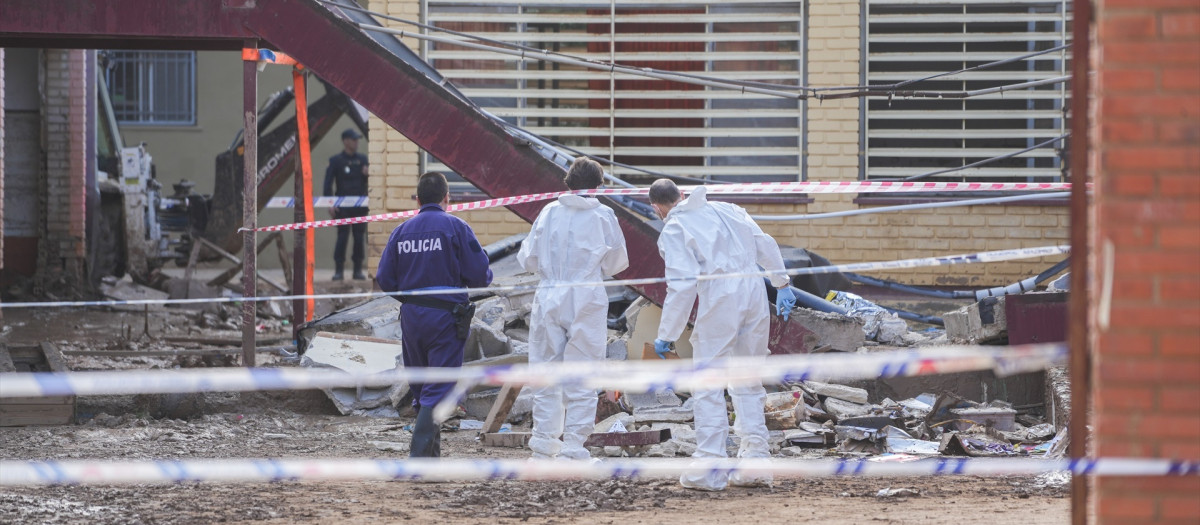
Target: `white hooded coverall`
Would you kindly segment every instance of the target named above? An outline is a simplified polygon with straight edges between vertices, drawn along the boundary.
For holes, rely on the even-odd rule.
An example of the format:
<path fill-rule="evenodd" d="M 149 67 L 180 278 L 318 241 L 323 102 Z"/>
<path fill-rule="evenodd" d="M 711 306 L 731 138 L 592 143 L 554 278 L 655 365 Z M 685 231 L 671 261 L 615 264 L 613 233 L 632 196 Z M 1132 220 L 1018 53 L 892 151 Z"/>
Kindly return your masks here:
<path fill-rule="evenodd" d="M 667 279 L 730 273 L 757 272 L 759 264 L 766 270 L 784 270 L 784 265 L 777 243 L 758 226 L 742 208 L 728 203 L 706 201 L 706 188 L 700 186 L 669 212 L 658 241 L 659 251 L 665 262 Z M 753 277 L 690 281 L 669 280 L 658 336 L 660 340 L 675 341 L 681 336 L 697 297 L 699 304 L 691 340 L 694 361 L 698 365 L 729 357 L 767 356 L 768 348 L 770 306 L 762 278 Z M 738 458 L 769 458 L 768 434 L 763 411 L 765 390 L 761 385 L 729 388 L 736 415 L 734 430 L 741 440 Z M 726 443 L 729 428 L 723 390 L 694 391 L 693 401 L 697 448 L 693 458 L 727 458 Z M 730 476 L 722 472 L 698 471 L 683 474 L 680 481 L 685 487 L 720 491 L 729 483 L 747 485 L 771 483 L 770 474 L 737 472 Z M 778 287 L 789 283 L 785 274 L 770 277 L 772 284 Z"/>
<path fill-rule="evenodd" d="M 518 261 L 526 271 L 537 273 L 544 284 L 563 282 L 598 282 L 627 268 L 628 260 L 624 238 L 614 212 L 595 199 L 568 194 L 560 197 L 541 211 L 517 255 Z M 607 340 L 608 297 L 602 286 L 585 287 L 538 288 L 530 320 L 529 359 L 531 364 L 559 361 L 595 361 L 604 359 Z M 533 389 L 534 424 L 529 445 L 536 457 L 564 457 L 574 459 L 587 459 L 591 454 L 582 446 L 594 427 L 597 401 L 594 390 L 570 384 Z"/>

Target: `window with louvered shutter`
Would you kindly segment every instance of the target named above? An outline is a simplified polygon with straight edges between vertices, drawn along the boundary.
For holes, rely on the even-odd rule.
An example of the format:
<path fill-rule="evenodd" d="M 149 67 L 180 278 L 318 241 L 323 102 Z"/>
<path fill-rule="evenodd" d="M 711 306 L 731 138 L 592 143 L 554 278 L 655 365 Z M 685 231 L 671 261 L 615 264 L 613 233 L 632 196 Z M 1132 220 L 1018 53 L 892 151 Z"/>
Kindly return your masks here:
<path fill-rule="evenodd" d="M 865 179 L 877 180 L 901 178 L 964 165 L 1018 151 L 1066 134 L 1069 84 L 1060 82 L 963 99 L 873 97 L 866 100 L 864 115 L 866 154 L 862 168 Z M 924 0 L 865 0 L 867 30 L 865 36 L 866 82 L 871 85 L 885 85 L 1015 57 L 1070 43 L 1070 3 L 1062 1 L 998 0 L 948 2 Z M 946 76 L 905 86 L 912 90 L 969 91 L 1069 76 L 1069 48 L 999 66 Z M 1014 157 L 922 180 L 941 181 L 1058 181 L 1062 179 L 1065 140 Z"/>
<path fill-rule="evenodd" d="M 424 57 L 482 108 L 526 130 L 587 153 L 670 174 L 736 181 L 794 181 L 802 179 L 801 151 L 804 109 L 802 101 L 619 74 L 554 63 L 527 61 L 439 43 L 423 44 Z M 732 79 L 791 84 L 803 83 L 804 15 L 802 2 L 732 0 L 704 3 L 669 0 L 601 2 L 563 2 L 428 0 L 424 9 L 426 24 L 589 59 Z M 657 177 L 617 166 L 611 172 L 634 183 L 647 183 Z M 430 156 L 426 169 L 450 171 Z"/>

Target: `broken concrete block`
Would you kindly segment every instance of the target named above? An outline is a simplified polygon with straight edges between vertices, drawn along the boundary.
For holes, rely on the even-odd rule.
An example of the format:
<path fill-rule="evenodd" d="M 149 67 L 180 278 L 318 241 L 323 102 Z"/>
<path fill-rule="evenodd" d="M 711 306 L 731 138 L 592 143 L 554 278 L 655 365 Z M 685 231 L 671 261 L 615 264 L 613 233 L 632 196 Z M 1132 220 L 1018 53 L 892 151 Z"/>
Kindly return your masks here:
<path fill-rule="evenodd" d="M 841 314 L 822 312 L 805 308 L 795 308 L 792 313 L 788 323 L 798 323 L 813 334 L 805 334 L 803 345 L 811 351 L 854 351 L 863 346 L 865 339 L 861 321 Z"/>
<path fill-rule="evenodd" d="M 835 384 L 830 384 L 812 381 L 805 381 L 804 384 L 809 390 L 815 394 L 830 397 L 841 400 L 859 404 L 868 404 L 868 392 L 864 389 Z"/>
<path fill-rule="evenodd" d="M 504 333 L 502 325 L 490 324 L 482 320 L 477 316 L 471 323 L 470 331 L 464 346 L 464 362 L 473 361 L 505 355 L 510 349 L 508 336 Z"/>
<path fill-rule="evenodd" d="M 628 340 L 625 338 L 610 338 L 606 348 L 606 352 L 605 359 L 610 360 L 625 361 L 628 357 Z"/>
<path fill-rule="evenodd" d="M 655 422 L 650 425 L 650 430 L 656 430 L 667 429 L 671 431 L 671 440 L 680 443 L 690 443 L 695 444 L 696 440 L 695 430 L 691 425 L 678 423 L 660 422 Z"/>
<path fill-rule="evenodd" d="M 481 434 L 480 439 L 483 446 L 510 448 L 525 448 L 532 434 L 525 432 L 501 432 L 499 433 L 489 433 Z"/>
<path fill-rule="evenodd" d="M 677 407 L 660 407 L 644 408 L 639 410 L 635 410 L 633 415 L 636 423 L 671 422 L 685 422 L 692 421 L 694 416 L 693 411 L 690 407 L 686 408 L 681 406 Z"/>
<path fill-rule="evenodd" d="M 952 342 L 961 343 L 976 344 L 1001 340 L 1007 337 L 1007 324 L 1005 310 L 1005 296 L 985 298 L 977 303 L 961 308 L 953 312 L 949 312 L 943 315 L 947 336 Z"/>
<path fill-rule="evenodd" d="M 648 457 L 675 457 L 678 453 L 680 447 L 678 443 L 673 441 L 668 441 L 653 445 L 645 451 L 644 455 Z"/>
<path fill-rule="evenodd" d="M 368 443 L 378 450 L 383 451 L 390 451 L 404 453 L 408 453 L 410 450 L 410 445 L 407 443 L 380 441 L 369 441 Z"/>
<path fill-rule="evenodd" d="M 844 401 L 833 397 L 825 398 L 823 403 L 825 411 L 836 421 L 852 417 L 865 416 L 870 413 L 870 406 Z"/>
<path fill-rule="evenodd" d="M 634 411 L 642 409 L 660 407 L 675 407 L 682 406 L 683 401 L 669 388 L 658 389 L 654 392 L 624 392 L 622 395 L 622 402 L 630 409 Z"/>
<path fill-rule="evenodd" d="M 500 388 L 488 388 L 488 389 L 468 394 L 461 403 L 461 406 L 468 417 L 479 419 L 487 418 L 490 411 L 496 402 Z"/>

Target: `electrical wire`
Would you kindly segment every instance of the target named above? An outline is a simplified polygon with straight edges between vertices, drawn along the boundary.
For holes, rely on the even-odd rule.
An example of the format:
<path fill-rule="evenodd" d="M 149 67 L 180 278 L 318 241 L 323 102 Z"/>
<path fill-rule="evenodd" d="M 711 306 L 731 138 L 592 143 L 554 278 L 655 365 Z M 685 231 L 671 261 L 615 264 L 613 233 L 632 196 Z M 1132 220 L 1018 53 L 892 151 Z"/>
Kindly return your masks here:
<path fill-rule="evenodd" d="M 1069 196 L 1069 192 L 1054 192 L 1050 193 L 1033 194 L 988 198 L 957 200 L 900 205 L 811 214 L 787 215 L 753 215 L 752 218 L 757 221 L 779 222 L 824 219 L 878 213 L 884 213 L 911 210 L 1004 203 L 1028 200 L 1037 200 L 1050 199 Z"/>

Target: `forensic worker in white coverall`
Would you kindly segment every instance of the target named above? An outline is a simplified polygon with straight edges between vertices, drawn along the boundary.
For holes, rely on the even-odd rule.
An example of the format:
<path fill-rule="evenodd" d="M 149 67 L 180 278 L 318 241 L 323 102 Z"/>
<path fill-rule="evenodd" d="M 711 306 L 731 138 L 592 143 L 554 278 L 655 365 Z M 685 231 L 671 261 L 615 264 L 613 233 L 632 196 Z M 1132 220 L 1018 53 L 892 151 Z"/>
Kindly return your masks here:
<path fill-rule="evenodd" d="M 518 261 L 526 271 L 537 273 L 543 284 L 575 282 L 598 282 L 627 268 L 628 260 L 624 238 L 614 212 L 594 198 L 567 194 L 545 207 L 535 221 L 518 254 Z M 529 359 L 531 364 L 561 361 L 585 363 L 604 360 L 607 340 L 608 298 L 603 286 L 538 288 L 530 320 Z M 583 445 L 594 427 L 597 403 L 596 390 L 576 385 L 567 384 L 533 389 L 533 426 L 529 446 L 535 458 L 590 459 L 590 454 Z M 603 169 L 595 161 L 582 157 L 574 161 L 564 179 L 571 190 L 594 189 L 603 183 Z"/>
<path fill-rule="evenodd" d="M 724 274 L 759 272 L 759 266 L 768 271 L 783 271 L 784 265 L 777 243 L 759 227 L 743 209 L 733 204 L 707 201 L 705 187 L 697 187 L 685 201 L 674 183 L 662 178 L 651 186 L 649 195 L 652 206 L 666 222 L 657 241 L 667 279 Z M 691 339 L 694 361 L 698 365 L 730 357 L 765 357 L 768 353 L 770 305 L 762 277 L 702 280 L 669 280 L 655 349 L 661 357 L 683 332 L 698 296 L 699 304 Z M 758 385 L 729 387 L 736 416 L 733 429 L 740 438 L 739 458 L 769 458 L 768 432 L 764 416 L 765 389 Z M 729 426 L 723 389 L 694 391 L 693 401 L 697 448 L 692 458 L 725 458 Z M 707 468 L 683 473 L 679 482 L 686 488 L 705 490 L 723 490 L 728 483 L 737 486 L 771 485 L 771 473 L 735 471 L 731 474 Z M 787 277 L 781 272 L 770 276 L 770 283 L 778 289 L 776 307 L 784 319 L 796 302 Z"/>

